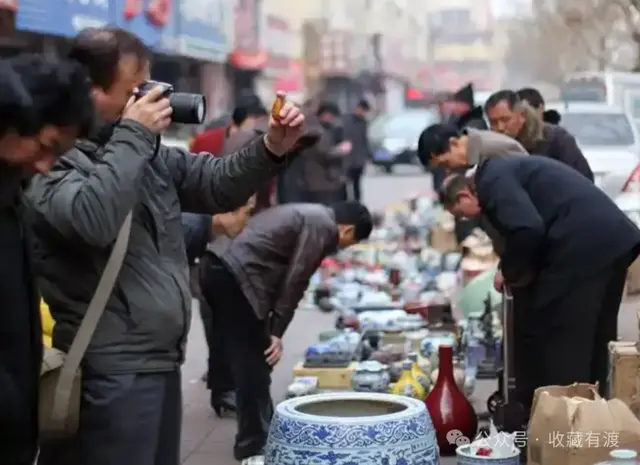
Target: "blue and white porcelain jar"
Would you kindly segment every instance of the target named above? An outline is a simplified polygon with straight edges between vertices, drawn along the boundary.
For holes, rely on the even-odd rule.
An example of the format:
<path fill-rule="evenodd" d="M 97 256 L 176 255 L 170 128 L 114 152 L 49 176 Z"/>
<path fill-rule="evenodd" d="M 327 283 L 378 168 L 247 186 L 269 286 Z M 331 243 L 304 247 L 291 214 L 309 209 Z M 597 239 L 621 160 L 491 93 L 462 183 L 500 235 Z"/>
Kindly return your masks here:
<path fill-rule="evenodd" d="M 435 432 L 424 402 L 412 398 L 376 393 L 340 392 L 314 395 L 286 400 L 278 405 L 272 422 L 265 454 L 265 465 L 439 465 L 439 455 Z"/>

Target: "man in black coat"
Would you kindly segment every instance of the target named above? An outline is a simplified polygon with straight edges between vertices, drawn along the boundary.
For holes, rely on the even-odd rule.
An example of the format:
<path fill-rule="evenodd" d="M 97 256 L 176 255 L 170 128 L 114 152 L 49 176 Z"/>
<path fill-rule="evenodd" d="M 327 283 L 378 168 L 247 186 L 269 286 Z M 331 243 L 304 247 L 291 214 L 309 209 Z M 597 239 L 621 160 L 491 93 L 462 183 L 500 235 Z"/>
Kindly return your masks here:
<path fill-rule="evenodd" d="M 485 104 L 485 112 L 490 123 L 491 130 L 502 133 L 516 139 L 531 155 L 542 155 L 556 159 L 572 167 L 593 182 L 594 176 L 589 164 L 577 144 L 575 138 L 560 126 L 544 122 L 536 110 L 514 92 L 510 90 L 502 90 L 491 95 Z"/>
<path fill-rule="evenodd" d="M 371 108 L 367 101 L 363 98 L 358 104 L 351 115 L 348 115 L 345 119 L 345 138 L 351 142 L 351 151 L 346 158 L 347 168 L 347 186 L 351 192 L 348 193 L 349 198 L 356 201 L 360 201 L 362 192 L 362 178 L 366 165 L 371 158 L 371 150 L 369 145 L 368 132 L 368 123 L 367 118 L 370 112 Z"/>
<path fill-rule="evenodd" d="M 517 397 L 528 412 L 535 388 L 548 385 L 566 385 L 576 382 L 598 382 L 603 391 L 607 377 L 607 343 L 617 340 L 617 318 L 628 267 L 640 252 L 640 231 L 612 201 L 591 182 L 565 165 L 547 157 L 492 157 L 479 166 L 474 179 L 458 176 L 448 179 L 441 193 L 444 205 L 455 215 L 469 217 L 483 216 L 499 234 L 501 242 L 501 274 L 497 275 L 497 287 L 501 280 L 513 290 L 515 305 L 515 349 Z"/>
<path fill-rule="evenodd" d="M 78 63 L 58 62 L 34 55 L 23 55 L 0 63 L 0 83 L 3 93 L 0 102 L 0 310 L 0 439 L 0 464 L 5 465 L 33 465 L 38 449 L 38 389 L 43 350 L 39 303 L 29 255 L 31 250 L 26 235 L 22 190 L 29 174 L 48 172 L 61 154 L 72 146 L 76 138 L 85 136 L 94 118 L 87 73 Z"/>

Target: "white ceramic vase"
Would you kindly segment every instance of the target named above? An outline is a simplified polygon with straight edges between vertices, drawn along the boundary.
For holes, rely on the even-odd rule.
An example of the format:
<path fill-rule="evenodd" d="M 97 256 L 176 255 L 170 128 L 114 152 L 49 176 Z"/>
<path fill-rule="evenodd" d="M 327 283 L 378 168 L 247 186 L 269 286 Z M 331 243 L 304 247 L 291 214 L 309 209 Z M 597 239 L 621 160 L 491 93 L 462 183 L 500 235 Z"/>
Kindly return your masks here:
<path fill-rule="evenodd" d="M 435 465 L 439 463 L 438 447 L 434 428 L 424 402 L 412 398 L 376 393 L 341 392 L 315 395 L 286 400 L 278 405 L 272 421 L 265 454 L 265 465 L 298 465 L 302 463 L 317 465 L 395 465 L 410 464 Z"/>

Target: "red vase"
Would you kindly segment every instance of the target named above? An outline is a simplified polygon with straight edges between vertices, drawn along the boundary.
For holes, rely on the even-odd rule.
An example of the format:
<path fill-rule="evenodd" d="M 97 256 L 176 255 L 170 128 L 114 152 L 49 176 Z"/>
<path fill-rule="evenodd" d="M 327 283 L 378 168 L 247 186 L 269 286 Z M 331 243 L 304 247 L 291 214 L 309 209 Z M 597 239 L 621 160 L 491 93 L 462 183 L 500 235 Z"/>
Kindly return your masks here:
<path fill-rule="evenodd" d="M 471 404 L 457 386 L 454 376 L 453 355 L 453 350 L 452 346 L 441 345 L 438 350 L 439 358 L 439 371 L 437 380 L 431 392 L 426 398 L 425 403 L 429 411 L 436 433 L 441 455 L 450 455 L 454 454 L 458 443 L 467 443 L 463 438 L 473 441 L 476 436 L 478 424 L 477 416 Z"/>

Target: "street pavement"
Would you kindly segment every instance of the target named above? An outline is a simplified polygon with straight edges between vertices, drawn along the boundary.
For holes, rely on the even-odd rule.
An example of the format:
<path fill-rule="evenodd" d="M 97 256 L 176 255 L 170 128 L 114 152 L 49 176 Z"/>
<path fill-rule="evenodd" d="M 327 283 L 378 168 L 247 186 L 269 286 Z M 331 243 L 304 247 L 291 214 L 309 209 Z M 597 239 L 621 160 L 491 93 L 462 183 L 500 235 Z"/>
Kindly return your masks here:
<path fill-rule="evenodd" d="M 207 349 L 198 309 L 195 303 L 187 351 L 187 359 L 183 368 L 183 386 L 184 414 L 182 436 L 182 465 L 237 465 L 232 455 L 233 438 L 235 433 L 235 418 L 216 418 L 208 404 L 208 393 L 204 384 L 200 379 L 205 370 L 207 354 Z M 303 309 L 298 311 L 284 338 L 284 356 L 273 372 L 272 394 L 275 402 L 282 400 L 292 377 L 291 370 L 302 357 L 307 346 L 317 341 L 317 333 L 333 328 L 334 316 L 309 309 Z M 414 193 L 430 189 L 431 184 L 429 176 L 412 167 L 399 167 L 393 175 L 383 175 L 372 169 L 368 170 L 363 186 L 365 203 L 373 210 L 381 210 L 389 204 L 400 201 Z M 621 309 L 619 323 L 622 340 L 636 340 L 638 336 L 638 325 L 635 312 L 640 300 L 635 298 L 626 302 Z M 496 381 L 478 381 L 473 401 L 477 411 L 484 411 L 486 399 L 496 388 Z M 441 465 L 455 465 L 454 457 L 441 460 Z"/>

